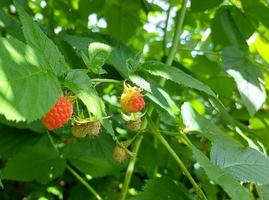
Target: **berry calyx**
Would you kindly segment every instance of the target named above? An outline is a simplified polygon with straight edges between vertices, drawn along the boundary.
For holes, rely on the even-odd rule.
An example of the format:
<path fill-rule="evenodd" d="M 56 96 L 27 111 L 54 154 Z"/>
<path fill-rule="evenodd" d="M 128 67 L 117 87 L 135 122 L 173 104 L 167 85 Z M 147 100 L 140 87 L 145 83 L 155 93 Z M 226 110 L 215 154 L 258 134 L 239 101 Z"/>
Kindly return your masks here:
<path fill-rule="evenodd" d="M 138 120 L 130 120 L 125 122 L 128 130 L 132 131 L 133 132 L 138 132 L 140 130 L 141 126 L 141 119 L 136 119 Z"/>
<path fill-rule="evenodd" d="M 59 101 L 53 106 L 43 118 L 42 121 L 43 125 L 49 130 L 51 130 L 59 128 L 66 124 L 71 117 L 73 113 L 73 107 L 69 100 L 68 100 L 63 96 L 61 96 Z"/>
<path fill-rule="evenodd" d="M 142 114 L 144 113 L 132 113 L 129 115 L 125 115 L 127 114 L 122 113 L 122 117 L 125 121 L 125 124 L 128 130 L 134 132 L 138 132 L 141 128 L 142 122 L 141 117 L 146 113 Z"/>
<path fill-rule="evenodd" d="M 75 120 L 74 124 L 72 128 L 72 133 L 74 137 L 82 138 L 83 137 L 87 136 L 87 135 L 91 137 L 95 137 L 99 135 L 101 128 L 101 124 L 99 120 L 84 119 L 82 120 Z"/>
<path fill-rule="evenodd" d="M 141 93 L 141 89 L 140 89 L 136 87 L 125 86 L 122 94 L 120 100 L 121 105 L 124 111 L 127 112 L 133 113 L 141 111 L 144 108 L 145 104 L 144 99 Z"/>
<path fill-rule="evenodd" d="M 123 142 L 117 144 L 116 145 L 113 150 L 112 157 L 115 162 L 120 163 L 124 162 L 125 160 L 129 158 L 130 154 L 130 153 L 126 147 L 125 147 Z"/>

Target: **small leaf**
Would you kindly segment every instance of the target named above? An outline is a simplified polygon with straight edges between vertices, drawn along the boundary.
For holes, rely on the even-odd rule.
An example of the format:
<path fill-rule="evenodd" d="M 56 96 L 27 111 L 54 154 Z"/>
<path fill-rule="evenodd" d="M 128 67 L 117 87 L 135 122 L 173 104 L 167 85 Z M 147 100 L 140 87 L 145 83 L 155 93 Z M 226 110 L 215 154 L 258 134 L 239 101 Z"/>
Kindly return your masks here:
<path fill-rule="evenodd" d="M 89 45 L 88 50 L 89 56 L 88 61 L 85 57 L 85 56 L 82 57 L 84 61 L 90 70 L 97 74 L 101 74 L 105 72 L 102 68 L 102 67 L 105 63 L 105 62 L 109 57 L 111 50 L 112 50 L 110 46 L 107 45 L 102 43 L 94 42 Z"/>
<path fill-rule="evenodd" d="M 71 70 L 67 75 L 65 79 L 65 85 L 71 90 L 80 98 L 87 108 L 89 113 L 96 115 L 101 122 L 105 129 L 112 135 L 114 135 L 114 131 L 108 119 L 104 119 L 104 117 L 107 117 L 105 111 L 105 107 L 104 103 L 100 97 L 99 98 L 98 94 L 93 86 L 92 87 L 91 81 L 87 74 L 85 73 L 81 70 Z"/>
<path fill-rule="evenodd" d="M 127 47 L 121 43 L 117 41 L 116 41 L 109 45 L 113 48 L 112 49 L 110 53 L 110 58 L 109 56 L 108 61 L 120 74 L 120 75 L 127 79 L 129 72 L 127 61 L 129 58 L 134 56 L 134 53 Z M 96 41 L 98 41 L 104 43 L 106 42 L 100 37 L 93 38 L 89 37 L 83 37 L 73 36 L 65 34 L 61 34 L 60 37 L 73 47 L 73 48 L 79 56 L 84 57 L 84 60 L 88 60 L 85 58 L 88 53 L 88 46 Z"/>
<path fill-rule="evenodd" d="M 223 52 L 223 63 L 226 69 L 227 73 L 231 75 L 234 79 L 237 85 L 237 88 L 241 96 L 243 102 L 252 117 L 256 112 L 256 111 L 260 109 L 266 98 L 266 93 L 264 85 L 264 78 L 262 73 L 257 66 L 252 63 L 246 58 L 244 57 L 244 53 L 238 49 L 233 47 L 226 47 Z"/>

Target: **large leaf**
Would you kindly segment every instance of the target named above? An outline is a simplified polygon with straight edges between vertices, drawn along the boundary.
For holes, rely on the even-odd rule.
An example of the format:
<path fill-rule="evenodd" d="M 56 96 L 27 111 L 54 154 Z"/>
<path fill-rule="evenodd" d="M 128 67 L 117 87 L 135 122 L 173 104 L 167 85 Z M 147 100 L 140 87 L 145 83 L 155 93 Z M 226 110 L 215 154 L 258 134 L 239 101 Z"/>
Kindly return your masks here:
<path fill-rule="evenodd" d="M 48 138 L 48 136 L 43 136 L 36 144 L 27 146 L 23 148 L 17 153 L 8 160 L 1 174 L 2 179 L 22 181 L 31 181 L 35 180 L 44 183 L 48 182 L 62 175 L 65 167 L 65 162 L 57 153 L 55 149 Z"/>
<path fill-rule="evenodd" d="M 163 178 L 156 178 L 152 180 L 147 181 L 146 185 L 144 187 L 143 192 L 134 197 L 129 199 L 130 200 L 153 200 L 151 199 L 158 200 L 167 200 L 165 199 L 173 200 L 177 200 L 181 199 L 188 200 L 192 200 L 197 199 L 192 196 L 189 193 L 182 185 L 178 184 L 177 184 L 172 180 L 166 177 L 161 177 Z"/>
<path fill-rule="evenodd" d="M 60 96 L 61 92 L 60 84 L 54 75 L 47 69 L 40 67 L 38 56 L 33 49 L 21 42 L 15 39 L 5 39 L 1 38 L 0 43 L 0 113 L 4 115 L 8 120 L 25 121 L 30 122 L 40 118 L 56 103 Z"/>
<path fill-rule="evenodd" d="M 254 149 L 248 147 L 246 148 L 238 146 L 231 145 L 231 143 L 226 141 L 222 138 L 215 141 L 211 151 L 211 159 L 213 163 L 214 163 L 227 172 L 232 176 L 241 181 L 246 182 L 251 182 L 259 184 L 269 184 L 269 179 L 268 175 L 269 173 L 269 158 L 260 152 Z"/>
<path fill-rule="evenodd" d="M 105 129 L 112 135 L 114 135 L 114 132 L 112 126 L 109 121 L 108 119 L 104 119 L 104 117 L 107 117 L 105 111 L 105 106 L 102 100 L 98 95 L 98 94 L 95 89 L 92 85 L 90 79 L 86 73 L 85 73 L 81 70 L 71 70 L 67 75 L 65 79 L 65 85 L 75 93 L 83 102 L 86 106 L 89 112 L 97 116 L 100 120 Z"/>
<path fill-rule="evenodd" d="M 264 78 L 262 73 L 257 66 L 250 62 L 240 50 L 236 48 L 232 47 L 226 47 L 223 52 L 223 63 L 227 72 L 233 77 L 237 85 L 238 90 L 241 96 L 242 100 L 248 111 L 252 117 L 256 111 L 260 109 L 266 98 L 266 93 L 264 85 Z"/>
<path fill-rule="evenodd" d="M 201 91 L 211 96 L 216 98 L 216 96 L 212 90 L 207 86 L 198 80 L 185 73 L 179 69 L 156 61 L 150 61 L 143 63 L 140 67 L 140 68 L 149 73 L 156 76 L 159 76 L 166 79 L 170 80 L 181 85 L 182 85 Z"/>
<path fill-rule="evenodd" d="M 208 176 L 209 180 L 210 179 L 217 184 L 221 186 L 232 199 L 233 200 L 250 200 L 252 199 L 249 193 L 244 187 L 240 185 L 240 183 L 231 176 L 228 173 L 212 163 L 210 161 L 203 153 L 193 146 L 191 148 L 194 156 L 195 158 L 201 166 L 205 171 Z"/>
<path fill-rule="evenodd" d="M 117 175 L 119 172 L 119 166 L 113 161 L 112 156 L 112 152 L 114 144 L 112 138 L 105 134 L 101 134 L 100 136 L 95 139 L 87 138 L 80 140 L 73 144 L 69 145 L 65 147 L 63 153 L 64 157 L 70 161 L 74 166 L 84 173 L 88 174 L 94 177 L 100 177 L 108 175 Z"/>
<path fill-rule="evenodd" d="M 67 70 L 65 60 L 55 44 L 44 34 L 38 26 L 38 25 L 34 23 L 31 17 L 23 10 L 21 6 L 18 5 L 15 0 L 15 4 L 17 9 L 19 13 L 20 19 L 22 23 L 23 27 L 23 32 L 28 44 L 33 48 L 36 53 L 37 57 L 39 60 L 40 66 L 45 69 L 53 71 L 57 76 L 60 76 Z"/>

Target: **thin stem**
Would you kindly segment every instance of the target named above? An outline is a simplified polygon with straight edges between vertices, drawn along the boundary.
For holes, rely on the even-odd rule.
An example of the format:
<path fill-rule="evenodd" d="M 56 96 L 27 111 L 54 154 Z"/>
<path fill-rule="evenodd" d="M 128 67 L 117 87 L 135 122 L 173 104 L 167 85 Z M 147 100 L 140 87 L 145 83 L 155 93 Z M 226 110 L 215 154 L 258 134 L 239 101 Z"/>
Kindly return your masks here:
<path fill-rule="evenodd" d="M 165 25 L 163 29 L 164 33 L 163 40 L 163 52 L 164 56 L 166 55 L 166 51 L 167 35 L 167 30 L 170 14 L 171 8 L 172 8 L 171 4 L 171 0 L 169 0 L 169 7 L 167 11 L 167 17 L 166 15 Z"/>
<path fill-rule="evenodd" d="M 113 83 L 122 84 L 122 81 L 117 80 L 113 79 L 91 79 L 91 82 L 104 83 Z"/>
<path fill-rule="evenodd" d="M 59 153 L 59 151 L 51 135 L 49 131 L 47 131 L 48 137 L 53 147 L 57 153 L 58 155 Z"/>
<path fill-rule="evenodd" d="M 103 200 L 99 194 L 83 179 L 77 172 L 68 165 L 66 165 L 67 168 L 70 172 L 72 174 L 77 178 L 79 182 L 85 186 L 94 196 L 97 200 Z"/>
<path fill-rule="evenodd" d="M 175 56 L 178 47 L 180 35 L 182 31 L 183 25 L 184 20 L 187 6 L 187 1 L 189 0 L 183 0 L 182 6 L 181 10 L 178 10 L 179 15 L 177 15 L 175 31 L 172 43 L 172 46 L 168 56 L 166 62 L 167 65 L 171 65 Z M 160 78 L 160 85 L 163 86 L 165 85 L 166 79 L 162 78 L 161 80 Z"/>
<path fill-rule="evenodd" d="M 176 26 L 175 33 L 173 39 L 173 44 L 168 56 L 166 63 L 166 64 L 171 65 L 177 50 L 179 42 L 180 35 L 182 31 L 184 19 L 185 17 L 187 5 L 187 1 L 189 0 L 183 0 L 182 6 L 181 10 L 178 10 L 179 14 L 177 19 L 176 22 Z"/>
<path fill-rule="evenodd" d="M 103 200 L 100 196 L 86 181 L 74 170 L 67 164 L 66 163 L 66 168 L 83 184 L 95 197 L 98 200 Z M 58 155 L 59 155 L 59 151 L 52 137 L 48 131 L 47 131 L 49 139 L 54 148 Z"/>
<path fill-rule="evenodd" d="M 187 178 L 188 178 L 190 182 L 193 186 L 195 189 L 198 196 L 203 200 L 207 200 L 207 198 L 204 193 L 200 187 L 196 182 L 185 165 L 172 148 L 166 140 L 160 133 L 151 120 L 150 122 L 149 120 L 149 124 L 150 126 L 152 131 L 157 139 L 161 142 L 171 155 L 176 161 L 179 165 Z"/>
<path fill-rule="evenodd" d="M 135 142 L 132 150 L 133 154 L 131 158 L 130 159 L 126 173 L 122 189 L 121 194 L 120 200 L 125 200 L 128 192 L 129 184 L 131 180 L 131 179 L 134 169 L 137 158 L 137 155 L 139 151 L 140 146 L 143 138 L 143 135 L 140 135 L 136 140 Z"/>

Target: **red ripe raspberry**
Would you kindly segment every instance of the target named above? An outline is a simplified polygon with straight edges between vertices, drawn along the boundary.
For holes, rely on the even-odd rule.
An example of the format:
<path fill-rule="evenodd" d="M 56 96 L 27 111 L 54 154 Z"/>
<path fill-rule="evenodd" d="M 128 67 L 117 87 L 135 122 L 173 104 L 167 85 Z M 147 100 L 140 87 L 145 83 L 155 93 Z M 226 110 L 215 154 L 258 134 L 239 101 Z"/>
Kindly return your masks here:
<path fill-rule="evenodd" d="M 127 87 L 127 85 L 124 89 L 123 93 L 121 96 L 120 102 L 122 107 L 124 111 L 134 113 L 134 112 L 138 112 L 142 110 L 144 108 L 145 104 L 143 96 L 142 96 L 139 88 L 135 87 Z"/>
<path fill-rule="evenodd" d="M 42 121 L 44 126 L 49 130 L 51 130 L 56 129 L 61 127 L 71 118 L 73 111 L 73 107 L 72 105 L 65 97 L 61 96 L 59 101 L 53 106 L 43 118 Z"/>

